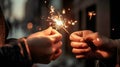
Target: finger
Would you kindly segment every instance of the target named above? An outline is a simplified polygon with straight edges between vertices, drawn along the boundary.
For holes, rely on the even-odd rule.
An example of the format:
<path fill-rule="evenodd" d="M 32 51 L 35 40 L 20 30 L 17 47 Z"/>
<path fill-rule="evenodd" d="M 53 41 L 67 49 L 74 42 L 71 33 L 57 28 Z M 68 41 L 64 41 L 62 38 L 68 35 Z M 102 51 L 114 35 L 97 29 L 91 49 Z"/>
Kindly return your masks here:
<path fill-rule="evenodd" d="M 62 53 L 62 51 L 63 50 L 59 49 L 54 53 L 56 54 L 53 54 L 52 60 L 54 60 L 58 58 Z"/>
<path fill-rule="evenodd" d="M 76 56 L 77 59 L 81 58 L 85 58 L 85 55 L 76 55 Z"/>
<path fill-rule="evenodd" d="M 73 33 L 70 35 L 70 40 L 75 41 L 79 41 L 77 42 L 82 41 L 84 40 L 82 36 L 82 34 L 83 36 L 82 31 L 78 31 Z"/>
<path fill-rule="evenodd" d="M 52 42 L 55 43 L 61 40 L 62 39 L 62 35 L 60 34 L 53 34 L 55 35 L 51 35 L 49 36 Z"/>
<path fill-rule="evenodd" d="M 50 37 L 53 38 L 52 41 L 58 41 L 62 39 L 62 34 L 61 34 L 57 31 L 54 29 L 52 29 Z"/>
<path fill-rule="evenodd" d="M 53 44 L 52 48 L 53 54 L 52 60 L 53 58 L 53 60 L 57 58 L 62 52 L 61 48 L 62 46 L 62 42 L 61 41 L 55 44 Z"/>
<path fill-rule="evenodd" d="M 89 34 L 83 38 L 86 40 L 91 40 L 92 41 L 99 37 L 98 33 L 97 32 L 95 33 Z"/>
<path fill-rule="evenodd" d="M 62 42 L 60 40 L 58 43 L 54 44 L 52 44 L 52 49 L 54 54 L 56 51 L 56 50 L 60 49 L 62 46 Z"/>
<path fill-rule="evenodd" d="M 99 46 L 103 45 L 103 40 L 102 39 L 98 37 L 99 38 L 94 39 L 93 42 L 95 45 L 96 46 L 98 47 Z"/>
<path fill-rule="evenodd" d="M 110 52 L 102 51 L 103 50 L 98 50 L 95 52 L 99 54 L 104 58 L 109 58 L 111 56 Z"/>
<path fill-rule="evenodd" d="M 88 47 L 90 48 L 82 49 L 73 48 L 72 51 L 74 54 L 79 54 L 86 53 L 92 50 L 90 49 L 92 48 Z"/>
<path fill-rule="evenodd" d="M 57 30 L 53 29 L 52 28 L 51 35 L 54 34 L 60 34 Z"/>
<path fill-rule="evenodd" d="M 72 41 L 71 44 L 72 47 L 75 48 L 85 48 L 90 47 L 84 42 L 76 42 Z"/>
<path fill-rule="evenodd" d="M 84 37 L 88 35 L 94 33 L 90 30 L 83 30 L 82 33 L 83 35 L 82 36 Z"/>
<path fill-rule="evenodd" d="M 47 35 L 51 34 L 52 28 L 53 27 L 51 27 L 47 28 L 48 29 L 41 31 L 46 35 Z"/>
<path fill-rule="evenodd" d="M 100 46 L 102 43 L 102 41 L 98 33 L 97 32 L 92 34 L 91 34 L 85 37 L 85 40 L 88 40 L 94 43 L 95 46 Z"/>

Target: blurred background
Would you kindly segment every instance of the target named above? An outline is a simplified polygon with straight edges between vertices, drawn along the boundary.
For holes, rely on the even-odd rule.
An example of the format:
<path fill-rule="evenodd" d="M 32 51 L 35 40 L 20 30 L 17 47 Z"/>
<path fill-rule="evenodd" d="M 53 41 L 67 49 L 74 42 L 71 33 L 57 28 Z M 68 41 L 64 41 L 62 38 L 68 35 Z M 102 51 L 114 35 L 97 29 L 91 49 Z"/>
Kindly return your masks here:
<path fill-rule="evenodd" d="M 88 29 L 94 31 L 96 31 L 105 36 L 113 39 L 117 39 L 120 38 L 120 28 L 119 17 L 118 13 L 119 13 L 118 9 L 119 3 L 118 1 L 110 0 L 0 0 L 0 6 L 1 6 L 5 16 L 6 22 L 8 22 L 10 26 L 9 27 L 10 32 L 9 33 L 8 39 L 11 38 L 18 38 L 23 37 L 38 31 L 41 31 L 49 27 L 48 22 L 46 22 L 46 20 L 49 15 L 49 8 L 51 5 L 54 6 L 57 11 L 61 11 L 64 9 L 66 10 L 66 14 L 65 15 L 68 19 L 72 20 L 76 20 L 78 21 L 74 26 L 70 26 L 67 30 L 71 33 L 78 30 L 83 30 Z M 116 51 L 114 57 L 108 60 L 103 60 L 85 59 L 75 59 L 75 58 L 71 51 L 70 42 L 68 38 L 69 38 L 69 34 L 68 34 L 63 30 L 58 31 L 62 34 L 63 34 L 63 45 L 62 50 L 63 48 L 63 53 L 57 60 L 53 61 L 49 64 L 45 65 L 46 64 L 41 64 L 37 63 L 32 66 L 34 67 L 115 67 L 116 63 Z"/>

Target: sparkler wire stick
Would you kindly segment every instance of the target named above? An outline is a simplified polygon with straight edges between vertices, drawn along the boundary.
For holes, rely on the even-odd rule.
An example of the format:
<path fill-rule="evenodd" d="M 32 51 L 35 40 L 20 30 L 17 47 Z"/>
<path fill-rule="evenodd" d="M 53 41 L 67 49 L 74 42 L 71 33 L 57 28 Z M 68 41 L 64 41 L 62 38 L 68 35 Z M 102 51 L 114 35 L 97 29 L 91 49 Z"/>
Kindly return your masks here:
<path fill-rule="evenodd" d="M 68 30 L 66 30 L 62 25 L 62 29 L 67 33 L 70 34 Z"/>
<path fill-rule="evenodd" d="M 64 30 L 67 34 L 70 34 L 69 31 L 64 27 L 69 25 L 64 25 L 67 23 L 70 25 L 73 25 L 68 23 L 68 22 L 73 23 L 75 22 L 73 22 L 65 19 L 67 18 L 64 18 L 63 13 L 65 16 L 66 11 L 65 13 L 65 9 L 64 8 L 61 14 L 58 10 L 54 10 L 56 9 L 52 6 L 48 5 L 46 5 L 46 8 L 50 9 L 50 13 L 49 11 L 50 16 L 47 16 L 50 18 L 46 19 L 53 22 L 50 23 L 51 27 L 55 28 L 56 30 L 60 28 Z M 45 0 L 44 3 L 47 4 L 47 1 Z M 57 19 L 56 17 L 57 15 Z M 69 10 L 70 10 L 70 9 L 69 8 Z"/>
<path fill-rule="evenodd" d="M 64 27 L 64 23 L 65 21 L 63 16 L 61 15 L 63 14 L 61 14 L 56 10 L 52 7 L 54 6 L 49 7 L 51 8 L 50 11 L 51 9 L 50 14 L 50 20 L 52 20 L 54 25 L 54 23 L 56 24 L 52 27 L 58 27 L 57 26 L 61 28 L 67 33 L 69 34 L 68 30 Z M 57 16 L 57 18 L 54 17 Z M 57 29 L 58 28 L 56 28 L 56 29 Z"/>
<path fill-rule="evenodd" d="M 97 49 L 97 47 L 93 44 L 95 43 L 91 42 L 88 38 L 88 40 L 85 40 L 85 41 L 92 50 L 94 53 Z M 98 58 L 95 62 L 95 67 L 99 67 L 100 60 L 99 62 Z"/>

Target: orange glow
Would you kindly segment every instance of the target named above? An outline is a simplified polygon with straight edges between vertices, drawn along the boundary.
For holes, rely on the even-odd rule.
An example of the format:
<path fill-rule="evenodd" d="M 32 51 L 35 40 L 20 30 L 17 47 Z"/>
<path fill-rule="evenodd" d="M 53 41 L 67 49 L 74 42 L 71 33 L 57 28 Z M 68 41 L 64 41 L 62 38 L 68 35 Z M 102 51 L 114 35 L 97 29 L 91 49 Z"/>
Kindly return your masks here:
<path fill-rule="evenodd" d="M 57 29 L 61 29 L 61 28 L 68 33 L 69 33 L 67 29 L 66 29 L 67 27 L 68 29 L 69 25 L 74 25 L 78 22 L 77 21 L 69 20 L 68 19 L 64 17 L 66 13 L 65 9 L 61 10 L 63 11 L 61 12 L 56 11 L 54 7 L 52 6 L 50 6 L 50 13 L 49 11 L 50 15 L 47 20 L 50 21 L 49 24 L 50 25 L 51 25 Z M 69 8 L 69 10 L 70 10 L 70 9 Z M 62 14 L 61 15 L 61 13 L 62 13 Z M 63 16 L 63 14 L 64 14 L 64 15 Z M 51 23 L 51 21 L 52 21 L 52 22 Z"/>
<path fill-rule="evenodd" d="M 65 14 L 66 13 L 64 8 L 62 11 L 62 14 Z"/>
<path fill-rule="evenodd" d="M 91 20 L 92 17 L 96 15 L 95 11 L 90 11 L 92 12 L 88 12 L 89 19 Z"/>
<path fill-rule="evenodd" d="M 33 28 L 33 26 L 32 22 L 29 22 L 27 25 L 27 27 L 29 30 Z"/>

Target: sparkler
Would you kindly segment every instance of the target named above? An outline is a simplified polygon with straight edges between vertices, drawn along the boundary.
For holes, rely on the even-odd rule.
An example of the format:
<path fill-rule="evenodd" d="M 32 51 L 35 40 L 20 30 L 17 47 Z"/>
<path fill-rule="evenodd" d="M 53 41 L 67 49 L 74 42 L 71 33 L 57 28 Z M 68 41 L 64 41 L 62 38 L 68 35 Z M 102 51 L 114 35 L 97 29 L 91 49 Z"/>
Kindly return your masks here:
<path fill-rule="evenodd" d="M 90 11 L 89 13 L 88 11 L 89 20 L 91 20 L 93 16 L 97 15 L 96 14 L 95 11 Z"/>
<path fill-rule="evenodd" d="M 77 21 L 69 20 L 62 15 L 65 15 L 66 12 L 64 8 L 61 13 L 55 10 L 56 9 L 52 6 L 50 6 L 50 12 L 49 13 L 50 15 L 47 19 L 48 22 L 49 20 L 49 25 L 53 27 L 58 30 L 59 29 L 61 29 L 62 28 L 65 32 L 69 34 L 69 31 L 65 28 L 68 28 L 70 24 L 71 25 L 76 25 L 74 24 L 78 22 Z"/>

